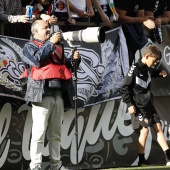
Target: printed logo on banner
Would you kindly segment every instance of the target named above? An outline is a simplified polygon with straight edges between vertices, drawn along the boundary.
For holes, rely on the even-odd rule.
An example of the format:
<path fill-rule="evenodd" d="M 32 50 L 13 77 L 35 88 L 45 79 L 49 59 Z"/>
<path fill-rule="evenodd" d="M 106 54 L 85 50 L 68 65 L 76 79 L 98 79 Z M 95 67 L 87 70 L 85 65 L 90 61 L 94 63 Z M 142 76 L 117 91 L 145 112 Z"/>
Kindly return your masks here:
<path fill-rule="evenodd" d="M 119 50 L 119 39 L 116 35 L 114 40 L 108 39 L 103 43 L 98 45 L 98 51 L 95 51 L 92 47 L 88 48 L 84 42 L 83 47 L 85 48 L 79 48 L 80 53 L 82 58 L 78 72 L 78 90 L 77 88 L 79 106 L 92 105 L 113 99 L 119 97 L 120 99 L 120 90 L 122 85 L 123 79 L 123 68 L 122 63 L 123 59 L 121 57 Z M 1 73 L 5 76 L 4 79 L 7 77 L 6 81 L 9 81 L 9 85 L 8 88 L 14 86 L 20 90 L 20 86 L 19 77 L 24 70 L 24 66 L 22 62 L 20 62 L 22 57 L 22 46 L 25 44 L 21 41 L 17 43 L 15 39 L 9 38 L 1 38 L 1 51 L 2 55 L 7 54 L 16 60 L 9 59 L 8 63 L 5 67 L 1 68 Z M 68 58 L 72 54 L 69 52 L 73 49 L 65 47 L 65 53 Z M 9 58 L 10 57 L 1 56 L 5 58 Z"/>
<path fill-rule="evenodd" d="M 164 59 L 167 65 L 170 65 L 170 47 L 168 46 L 167 45 L 164 49 Z"/>
<path fill-rule="evenodd" d="M 102 73 L 103 73 L 105 68 L 103 64 L 101 63 L 100 62 L 100 58 L 98 54 L 93 50 L 92 50 L 85 48 L 78 48 L 79 52 L 80 50 L 81 58 L 81 62 L 79 67 L 77 76 L 78 78 L 78 86 L 77 90 L 79 99 L 83 100 L 84 102 L 85 103 L 86 103 L 94 92 L 97 86 L 101 80 Z M 69 48 L 65 48 L 65 52 L 67 55 L 67 57 L 70 57 L 71 54 L 70 53 L 71 49 Z"/>
<path fill-rule="evenodd" d="M 98 95 L 98 99 L 99 98 L 102 100 L 113 99 L 121 97 L 120 92 L 123 82 L 124 75 L 123 70 L 122 56 L 120 54 L 119 48 L 120 49 L 119 43 L 119 39 L 118 38 L 115 42 L 111 42 L 110 40 L 105 41 L 101 46 L 102 54 L 102 61 L 105 68 L 103 73 L 101 79 L 100 83 L 96 89 L 94 94 L 93 95 L 95 99 Z"/>
<path fill-rule="evenodd" d="M 5 88 L 9 89 L 9 94 L 4 94 L 4 95 L 8 95 L 11 94 L 11 89 L 13 92 L 17 92 L 21 91 L 21 88 L 19 78 L 24 69 L 24 65 L 19 60 L 18 54 L 19 55 L 21 55 L 22 48 L 15 43 L 10 40 L 11 39 L 5 38 L 1 38 L 0 41 L 0 85 Z M 5 91 L 2 87 L 1 91 L 1 93 L 5 92 L 6 93 L 6 89 Z M 19 97 L 17 93 L 15 97 Z"/>
<path fill-rule="evenodd" d="M 56 0 L 56 5 L 55 12 L 67 12 L 67 10 L 66 6 L 67 8 L 65 0 L 58 0 L 57 2 Z"/>
<path fill-rule="evenodd" d="M 81 62 L 78 71 L 77 93 L 79 101 L 83 101 L 84 105 L 91 105 L 119 97 L 120 97 L 120 91 L 122 86 L 124 75 L 123 77 L 123 72 L 120 54 L 119 53 L 116 49 L 113 43 L 109 40 L 106 40 L 101 46 L 101 56 L 93 50 L 92 49 L 82 48 L 78 48 L 79 51 L 81 55 Z M 65 48 L 66 53 L 68 53 L 67 57 L 71 57 L 69 55 L 71 49 L 69 48 Z"/>

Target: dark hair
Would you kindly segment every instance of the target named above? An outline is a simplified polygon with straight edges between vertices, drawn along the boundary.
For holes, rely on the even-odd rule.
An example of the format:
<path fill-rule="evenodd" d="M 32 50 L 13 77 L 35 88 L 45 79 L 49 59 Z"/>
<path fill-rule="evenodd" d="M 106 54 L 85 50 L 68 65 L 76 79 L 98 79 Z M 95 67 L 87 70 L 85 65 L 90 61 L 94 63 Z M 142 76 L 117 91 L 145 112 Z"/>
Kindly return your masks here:
<path fill-rule="evenodd" d="M 149 47 L 148 45 L 144 51 L 144 56 L 148 54 L 152 57 L 157 58 L 155 59 L 160 60 L 162 57 L 162 53 L 158 47 L 154 45 L 149 45 Z"/>

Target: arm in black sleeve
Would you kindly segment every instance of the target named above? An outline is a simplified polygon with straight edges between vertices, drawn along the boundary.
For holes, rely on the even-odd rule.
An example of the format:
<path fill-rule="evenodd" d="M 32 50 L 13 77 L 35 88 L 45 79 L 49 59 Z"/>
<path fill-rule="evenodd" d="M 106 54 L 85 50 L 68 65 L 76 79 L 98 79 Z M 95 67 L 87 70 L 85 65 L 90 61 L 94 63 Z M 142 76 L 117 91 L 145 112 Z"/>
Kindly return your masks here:
<path fill-rule="evenodd" d="M 132 66 L 128 72 L 124 80 L 123 86 L 121 92 L 122 98 L 124 103 L 125 102 L 127 105 L 127 107 L 129 107 L 133 105 L 133 91 L 135 80 L 135 73 L 134 66 Z"/>
<path fill-rule="evenodd" d="M 150 74 L 151 72 L 151 77 L 155 77 L 153 78 L 159 77 L 163 77 L 159 75 L 161 71 L 161 70 L 153 68 L 152 66 L 150 69 L 149 67 Z"/>

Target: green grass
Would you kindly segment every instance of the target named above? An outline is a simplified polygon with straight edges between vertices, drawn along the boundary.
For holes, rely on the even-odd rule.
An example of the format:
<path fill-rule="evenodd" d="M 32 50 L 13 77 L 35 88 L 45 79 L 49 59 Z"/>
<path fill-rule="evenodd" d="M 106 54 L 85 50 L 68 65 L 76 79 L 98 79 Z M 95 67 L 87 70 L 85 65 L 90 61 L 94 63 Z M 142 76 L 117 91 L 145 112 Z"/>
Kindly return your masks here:
<path fill-rule="evenodd" d="M 124 168 L 126 167 L 117 168 L 103 169 L 99 169 L 102 170 L 165 170 L 163 169 L 168 170 L 169 169 L 170 170 L 170 166 L 151 166 L 147 167 L 128 167 Z"/>

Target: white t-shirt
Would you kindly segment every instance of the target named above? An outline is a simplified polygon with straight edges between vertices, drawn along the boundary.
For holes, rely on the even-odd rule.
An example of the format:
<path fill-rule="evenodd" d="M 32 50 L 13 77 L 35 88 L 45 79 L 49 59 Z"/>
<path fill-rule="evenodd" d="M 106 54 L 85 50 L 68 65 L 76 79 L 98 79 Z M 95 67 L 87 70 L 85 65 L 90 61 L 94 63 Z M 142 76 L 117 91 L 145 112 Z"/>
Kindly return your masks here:
<path fill-rule="evenodd" d="M 86 0 L 69 0 L 76 8 L 81 10 L 86 11 Z M 72 18 L 76 18 L 79 17 L 77 14 L 71 11 L 70 12 Z"/>
<path fill-rule="evenodd" d="M 98 0 L 100 5 L 106 5 L 110 2 L 108 0 Z"/>
<path fill-rule="evenodd" d="M 114 0 L 98 0 L 100 5 L 108 5 L 110 3 L 114 3 Z"/>

